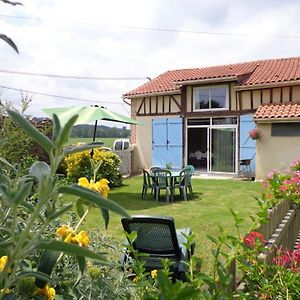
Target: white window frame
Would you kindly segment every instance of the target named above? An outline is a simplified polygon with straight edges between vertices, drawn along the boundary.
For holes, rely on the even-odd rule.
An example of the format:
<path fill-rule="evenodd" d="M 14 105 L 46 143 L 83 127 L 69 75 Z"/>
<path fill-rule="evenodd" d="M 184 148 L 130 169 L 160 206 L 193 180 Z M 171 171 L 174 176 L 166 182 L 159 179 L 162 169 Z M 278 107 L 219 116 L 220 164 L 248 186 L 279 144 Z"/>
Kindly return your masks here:
<path fill-rule="evenodd" d="M 194 87 L 193 90 L 193 110 L 194 112 L 205 111 L 215 111 L 228 110 L 229 102 L 229 89 L 228 85 L 211 85 L 213 86 L 198 87 Z M 200 90 L 208 89 L 209 91 L 209 106 L 211 106 L 211 89 L 216 87 L 219 88 L 223 87 L 226 88 L 226 94 L 225 107 L 223 108 L 212 108 L 210 107 L 207 109 L 196 108 L 195 93 L 195 91 Z"/>
<path fill-rule="evenodd" d="M 206 119 L 210 119 L 210 120 L 209 124 L 203 125 L 189 125 L 187 124 L 188 120 L 188 118 L 186 118 L 185 129 L 185 137 L 186 135 L 185 144 L 185 151 L 187 154 L 187 150 L 188 140 L 187 141 L 188 134 L 188 129 L 191 128 L 206 128 L 207 130 L 207 155 L 208 153 L 207 160 L 207 173 L 213 173 L 218 174 L 216 173 L 225 174 L 238 174 L 239 163 L 238 159 L 239 147 L 238 141 L 239 133 L 239 121 L 237 117 L 238 116 L 229 116 L 237 119 L 237 123 L 233 124 L 221 124 L 217 125 L 213 124 L 213 119 L 219 118 L 217 117 L 213 117 L 203 118 Z M 235 171 L 233 172 L 223 172 L 211 171 L 211 133 L 212 129 L 216 129 L 218 128 L 231 128 L 235 129 L 236 140 L 235 147 Z M 185 160 L 186 165 L 188 161 L 188 160 L 186 155 Z"/>

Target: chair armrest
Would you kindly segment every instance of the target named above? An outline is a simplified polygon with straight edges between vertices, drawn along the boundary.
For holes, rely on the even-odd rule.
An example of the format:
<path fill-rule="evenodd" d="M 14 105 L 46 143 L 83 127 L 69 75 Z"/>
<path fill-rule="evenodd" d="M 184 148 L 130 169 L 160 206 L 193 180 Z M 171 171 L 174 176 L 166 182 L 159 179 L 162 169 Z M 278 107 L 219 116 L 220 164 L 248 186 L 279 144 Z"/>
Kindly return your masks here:
<path fill-rule="evenodd" d="M 127 239 L 126 239 L 123 244 L 124 246 L 123 250 L 122 248 L 122 253 L 119 259 L 119 262 L 122 266 L 127 262 L 128 258 L 127 249 L 126 245 L 129 245 L 129 243 Z"/>
<path fill-rule="evenodd" d="M 185 228 L 181 229 L 177 229 L 176 232 L 179 245 L 181 252 L 180 263 L 179 267 L 179 271 L 187 272 L 187 260 L 189 259 L 190 255 L 192 255 L 194 251 L 194 247 L 192 244 L 191 254 L 184 244 L 187 243 L 187 238 L 184 236 L 188 236 L 191 235 L 192 232 L 190 228 Z"/>

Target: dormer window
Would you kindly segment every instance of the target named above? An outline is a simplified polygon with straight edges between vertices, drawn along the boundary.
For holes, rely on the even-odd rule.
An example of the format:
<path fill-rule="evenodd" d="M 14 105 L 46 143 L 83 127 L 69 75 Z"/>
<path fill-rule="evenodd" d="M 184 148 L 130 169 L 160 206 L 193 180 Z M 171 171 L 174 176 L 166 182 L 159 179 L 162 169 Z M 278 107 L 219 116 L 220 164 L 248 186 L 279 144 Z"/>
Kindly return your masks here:
<path fill-rule="evenodd" d="M 193 110 L 195 111 L 210 110 L 222 110 L 227 109 L 228 105 L 228 86 L 220 85 L 216 86 L 204 87 L 198 87 L 193 89 Z"/>

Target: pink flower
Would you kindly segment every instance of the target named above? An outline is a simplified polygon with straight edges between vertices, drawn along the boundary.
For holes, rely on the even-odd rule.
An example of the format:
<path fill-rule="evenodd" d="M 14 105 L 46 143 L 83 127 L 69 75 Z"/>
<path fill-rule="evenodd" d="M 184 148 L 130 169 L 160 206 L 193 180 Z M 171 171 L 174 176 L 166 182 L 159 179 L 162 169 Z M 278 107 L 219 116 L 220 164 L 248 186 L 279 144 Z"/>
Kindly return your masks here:
<path fill-rule="evenodd" d="M 300 169 L 300 159 L 298 159 L 298 160 L 292 163 L 290 167 L 291 170 L 294 171 L 299 171 Z"/>
<path fill-rule="evenodd" d="M 279 174 L 277 170 L 272 170 L 272 171 L 268 173 L 267 178 L 269 179 L 273 179 L 274 177 L 275 176 Z"/>
<path fill-rule="evenodd" d="M 253 140 L 257 140 L 260 139 L 262 137 L 262 133 L 259 129 L 256 128 L 252 129 L 249 133 L 249 138 L 250 136 Z"/>
<path fill-rule="evenodd" d="M 263 184 L 264 189 L 265 188 L 269 188 L 269 182 L 268 181 L 264 181 Z"/>
<path fill-rule="evenodd" d="M 261 245 L 265 245 L 266 241 L 264 235 L 258 232 L 254 231 L 252 231 L 246 236 L 245 236 L 243 240 L 245 244 L 246 245 L 251 248 L 255 248 L 256 246 L 260 244 Z"/>
<path fill-rule="evenodd" d="M 279 188 L 280 191 L 284 191 L 288 190 L 288 187 L 284 185 L 281 185 Z"/>

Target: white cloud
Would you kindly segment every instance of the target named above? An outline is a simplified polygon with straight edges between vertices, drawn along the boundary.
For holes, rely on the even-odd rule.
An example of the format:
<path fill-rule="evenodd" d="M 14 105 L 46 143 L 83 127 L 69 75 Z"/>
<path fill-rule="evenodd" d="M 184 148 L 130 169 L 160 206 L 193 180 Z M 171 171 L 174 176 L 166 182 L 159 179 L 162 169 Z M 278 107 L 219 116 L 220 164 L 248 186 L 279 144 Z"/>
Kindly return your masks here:
<path fill-rule="evenodd" d="M 0 31 L 12 37 L 19 47 L 20 55 L 15 54 L 11 48 L 3 42 L 0 43 L 1 65 L 0 69 L 15 70 L 43 73 L 96 76 L 101 77 L 154 77 L 167 70 L 223 64 L 269 58 L 299 56 L 300 39 L 263 38 L 257 36 L 300 35 L 300 20 L 298 16 L 300 5 L 299 1 L 219 0 L 206 1 L 202 0 L 114 0 L 108 1 L 33 0 L 24 2 L 24 6 L 14 7 L 0 3 L 1 14 L 29 17 L 33 20 L 0 17 Z M 121 102 L 121 95 L 145 82 L 143 81 L 84 81 L 14 75 L 0 73 L 0 85 L 71 97 L 115 102 L 108 108 L 128 115 Z M 93 103 L 58 99 L 33 94 L 33 101 L 29 112 L 38 116 L 43 114 L 40 108 L 74 105 L 88 105 Z M 249 36 L 241 37 L 130 29 L 121 26 L 144 27 L 244 34 Z M 17 103 L 20 99 L 20 93 L 2 89 L 2 97 Z"/>

